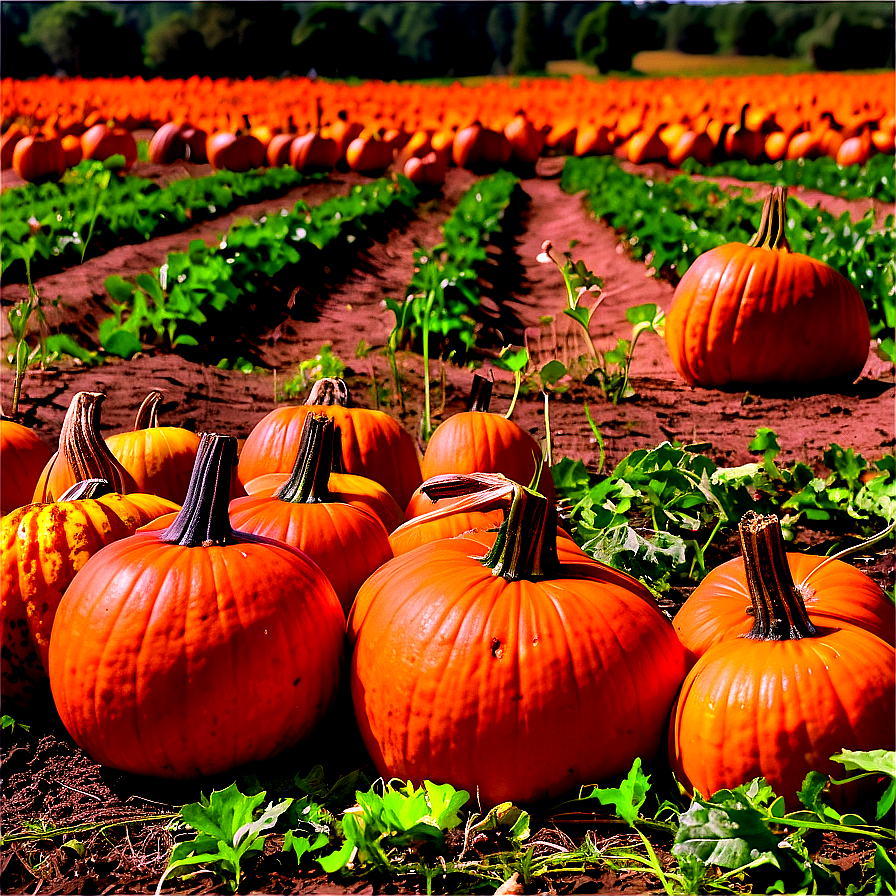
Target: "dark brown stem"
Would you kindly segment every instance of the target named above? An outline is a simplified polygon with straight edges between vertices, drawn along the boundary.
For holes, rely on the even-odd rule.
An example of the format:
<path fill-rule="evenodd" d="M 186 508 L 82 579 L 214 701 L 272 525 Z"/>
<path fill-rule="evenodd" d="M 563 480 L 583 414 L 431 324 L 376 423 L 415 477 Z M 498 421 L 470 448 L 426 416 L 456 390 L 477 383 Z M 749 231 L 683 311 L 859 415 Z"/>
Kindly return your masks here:
<path fill-rule="evenodd" d="M 475 374 L 471 388 L 470 399 L 470 411 L 479 412 L 487 413 L 489 410 L 493 387 L 493 383 L 479 374 Z"/>
<path fill-rule="evenodd" d="M 332 419 L 325 414 L 308 413 L 305 417 L 298 454 L 290 478 L 274 495 L 277 499 L 292 503 L 328 503 L 334 500 L 327 484 L 333 466 L 334 426 Z"/>
<path fill-rule="evenodd" d="M 74 484 L 59 497 L 58 502 L 69 501 L 74 501 L 88 499 L 96 499 L 113 493 L 112 486 L 106 479 L 95 479 L 82 480 Z"/>
<path fill-rule="evenodd" d="M 780 523 L 775 515 L 761 516 L 751 511 L 745 515 L 739 526 L 739 531 L 754 620 L 753 627 L 744 637 L 751 639 L 769 641 L 796 640 L 816 635 L 816 630 L 809 619 L 804 602 L 793 580 L 787 560 Z"/>
<path fill-rule="evenodd" d="M 170 526 L 159 536 L 162 541 L 187 547 L 204 547 L 237 543 L 228 515 L 231 479 L 236 456 L 236 439 L 230 436 L 204 432 L 201 438 L 187 494 L 183 506 Z"/>
<path fill-rule="evenodd" d="M 161 392 L 153 390 L 146 397 L 138 410 L 135 421 L 134 432 L 150 428 L 156 428 L 159 426 L 158 419 L 158 406 L 163 396 Z"/>
<path fill-rule="evenodd" d="M 556 578 L 559 574 L 560 566 L 557 554 L 557 521 L 556 506 L 540 495 L 514 482 L 513 497 L 507 514 L 492 548 L 482 561 L 483 565 L 510 581 Z"/>
<path fill-rule="evenodd" d="M 785 235 L 787 187 L 776 186 L 763 205 L 762 215 L 759 227 L 756 233 L 747 244 L 752 247 L 787 252 L 791 251 Z"/>
<path fill-rule="evenodd" d="M 61 427 L 58 452 L 70 466 L 75 480 L 104 479 L 108 481 L 115 492 L 122 493 L 127 489 L 124 471 L 100 435 L 100 409 L 106 395 L 98 392 L 79 392 L 74 397 Z"/>
<path fill-rule="evenodd" d="M 345 382 L 338 378 L 323 378 L 315 382 L 304 405 L 351 407 L 351 402 L 349 393 Z"/>

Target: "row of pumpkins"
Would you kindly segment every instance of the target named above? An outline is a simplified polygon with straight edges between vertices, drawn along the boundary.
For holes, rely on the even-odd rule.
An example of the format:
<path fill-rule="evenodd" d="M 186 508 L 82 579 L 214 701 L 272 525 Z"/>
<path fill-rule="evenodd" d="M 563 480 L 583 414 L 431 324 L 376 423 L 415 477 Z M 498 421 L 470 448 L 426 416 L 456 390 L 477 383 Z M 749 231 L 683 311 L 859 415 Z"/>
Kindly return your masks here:
<path fill-rule="evenodd" d="M 3 699 L 39 703 L 47 676 L 58 713 L 74 740 L 103 765 L 143 775 L 182 778 L 212 774 L 273 755 L 307 736 L 331 707 L 341 675 L 348 674 L 357 722 L 371 758 L 384 778 L 444 781 L 479 794 L 484 803 L 537 801 L 624 773 L 638 755 L 646 761 L 668 749 L 672 766 L 684 785 L 708 794 L 762 774 L 791 804 L 808 770 L 836 771 L 829 757 L 842 749 L 894 748 L 894 608 L 874 582 L 843 561 L 785 552 L 778 518 L 749 514 L 739 526 L 744 555 L 713 570 L 670 623 L 642 583 L 585 555 L 559 524 L 549 471 L 541 471 L 539 443 L 512 421 L 489 411 L 490 383 L 477 378 L 472 409 L 441 422 L 422 457 L 413 438 L 387 413 L 352 407 L 342 381 L 320 380 L 305 405 L 276 408 L 254 427 L 238 455 L 234 437 L 158 425 L 156 391 L 143 403 L 133 432 L 100 438 L 101 393 L 77 393 L 64 420 L 56 455 L 19 424 L 3 421 L 2 614 Z M 857 784 L 844 789 L 847 804 L 863 798 Z"/>
<path fill-rule="evenodd" d="M 168 164 L 181 160 L 212 164 L 215 169 L 245 171 L 264 166 L 290 165 L 301 171 L 332 171 L 340 162 L 356 172 L 377 177 L 393 164 L 418 185 L 441 187 L 448 164 L 482 171 L 513 163 L 530 168 L 546 151 L 579 156 L 616 153 L 634 163 L 663 162 L 679 167 L 688 157 L 707 165 L 714 159 L 745 159 L 752 163 L 829 156 L 844 166 L 864 163 L 877 152 L 893 154 L 896 137 L 896 118 L 870 119 L 848 128 L 839 127 L 830 114 L 814 123 L 802 122 L 783 130 L 765 108 L 751 117 L 749 102 L 743 106 L 739 122 L 731 123 L 706 113 L 691 121 L 672 122 L 644 117 L 627 125 L 581 125 L 571 122 L 537 128 L 521 110 L 503 129 L 492 129 L 477 121 L 456 129 L 423 129 L 412 132 L 345 119 L 307 132 L 280 131 L 267 125 L 251 127 L 247 115 L 245 129 L 209 133 L 185 121 L 169 122 L 159 127 L 148 145 L 150 162 Z M 0 141 L 0 168 L 12 167 L 27 181 L 56 179 L 83 159 L 102 159 L 121 153 L 128 169 L 137 159 L 137 143 L 129 130 L 99 122 L 80 135 L 31 134 L 13 124 Z"/>

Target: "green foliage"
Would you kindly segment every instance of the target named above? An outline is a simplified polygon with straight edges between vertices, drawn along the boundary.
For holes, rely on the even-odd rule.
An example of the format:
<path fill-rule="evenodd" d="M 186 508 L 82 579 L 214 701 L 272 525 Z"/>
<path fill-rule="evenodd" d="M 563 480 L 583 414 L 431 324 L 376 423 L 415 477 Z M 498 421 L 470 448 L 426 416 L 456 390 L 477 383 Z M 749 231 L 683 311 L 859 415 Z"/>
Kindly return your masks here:
<path fill-rule="evenodd" d="M 413 207 L 418 191 L 407 179 L 400 176 L 394 180 L 385 178 L 353 187 L 348 195 L 332 197 L 311 210 L 300 201 L 292 211 L 235 223 L 218 246 L 208 246 L 201 240 L 192 240 L 186 253 L 170 253 L 165 264 L 152 272 L 137 275 L 133 282 L 114 275 L 105 281 L 114 315 L 100 323 L 100 341 L 104 351 L 130 356 L 144 340 L 176 348 L 209 344 L 209 331 L 203 328 L 210 321 L 221 322 L 224 313 L 238 308 L 248 294 L 257 294 L 288 267 L 318 262 L 322 251 L 339 248 L 344 255 L 375 221 L 391 220 Z"/>
<path fill-rule="evenodd" d="M 583 18 L 576 33 L 576 54 L 577 58 L 597 67 L 600 72 L 605 74 L 610 71 L 627 71 L 631 69 L 632 60 L 637 47 L 635 30 L 632 26 L 631 15 L 626 5 L 614 2 L 603 2 Z"/>
<path fill-rule="evenodd" d="M 6 281 L 25 278 L 28 263 L 33 276 L 41 276 L 82 261 L 91 240 L 104 251 L 123 243 L 140 243 L 160 234 L 180 231 L 203 219 L 215 217 L 241 204 L 276 196 L 309 179 L 290 167 L 242 172 L 219 171 L 205 178 L 182 178 L 161 189 L 155 181 L 130 175 L 114 177 L 101 161 L 85 161 L 68 171 L 60 183 L 32 184 L 4 191 L 0 197 L 0 276 Z"/>
<path fill-rule="evenodd" d="M 438 342 L 439 352 L 470 349 L 475 345 L 477 325 L 475 314 L 482 301 L 478 281 L 489 262 L 487 248 L 502 232 L 505 212 L 519 189 L 519 178 L 503 169 L 477 182 L 462 197 L 442 228 L 443 241 L 430 249 L 417 249 L 414 253 L 414 273 L 406 289 L 403 303 L 387 298 L 387 307 L 395 313 L 396 321 L 390 341 L 396 348 L 405 343 L 417 345 L 421 339 L 425 318 L 430 333 Z"/>
<path fill-rule="evenodd" d="M 530 75 L 544 72 L 547 59 L 545 53 L 545 23 L 542 2 L 524 2 L 518 4 L 518 16 L 513 34 L 513 43 L 510 69 L 514 75 Z"/>
<path fill-rule="evenodd" d="M 280 388 L 278 398 L 284 400 L 290 400 L 295 398 L 306 391 L 313 383 L 322 378 L 341 378 L 345 371 L 345 365 L 339 358 L 332 353 L 332 343 L 324 343 L 317 354 L 313 358 L 305 359 L 299 363 L 296 373 L 291 377 L 283 382 Z"/>
<path fill-rule="evenodd" d="M 4 713 L 0 718 L 0 730 L 12 733 L 18 728 L 27 733 L 30 729 L 30 725 L 18 722 L 10 715 Z"/>
<path fill-rule="evenodd" d="M 802 186 L 846 199 L 873 198 L 886 203 L 896 202 L 896 160 L 890 155 L 878 154 L 871 157 L 865 165 L 840 166 L 830 157 L 824 156 L 814 160 L 802 159 L 791 159 L 770 163 L 752 164 L 745 160 L 728 160 L 704 167 L 694 159 L 687 159 L 682 164 L 682 170 L 690 174 L 698 174 L 707 178 L 732 177 L 747 182 L 759 182 L 782 186 Z"/>
<path fill-rule="evenodd" d="M 563 457 L 552 468 L 557 493 L 572 526 L 574 538 L 592 556 L 632 575 L 657 591 L 667 590 L 675 579 L 700 580 L 708 570 L 704 554 L 720 533 L 733 530 L 747 510 L 780 514 L 785 537 L 792 538 L 796 525 L 835 527 L 860 536 L 871 534 L 896 517 L 896 471 L 892 455 L 871 464 L 851 450 L 832 444 L 822 458 L 830 471 L 826 477 L 817 476 L 808 465 L 798 462 L 780 468 L 774 461 L 780 449 L 773 431 L 762 428 L 749 449 L 762 454 L 762 461 L 735 468 L 718 467 L 702 453 L 709 445 L 682 446 L 665 443 L 651 450 L 640 448 L 621 460 L 607 477 L 590 474 L 582 462 Z"/>
<path fill-rule="evenodd" d="M 199 865 L 211 868 L 225 880 L 230 892 L 237 892 L 241 877 L 241 864 L 244 859 L 261 851 L 267 836 L 274 828 L 278 819 L 293 803 L 288 799 L 275 804 L 269 804 L 260 813 L 256 811 L 265 799 L 265 791 L 248 797 L 243 795 L 234 783 L 224 790 L 212 792 L 208 800 L 203 796 L 198 803 L 185 805 L 180 812 L 183 822 L 198 832 L 196 838 L 176 844 L 169 859 L 168 865 L 159 883 L 157 893 L 168 876 L 183 873 L 183 869 Z"/>
<path fill-rule="evenodd" d="M 611 157 L 568 158 L 561 179 L 562 188 L 571 194 L 585 189 L 591 210 L 621 233 L 631 254 L 648 262 L 656 275 L 672 272 L 680 277 L 702 253 L 728 242 L 747 243 L 758 227 L 763 203 L 751 200 L 750 190 L 725 189 L 711 181 L 695 181 L 681 174 L 668 181 L 654 181 L 625 173 Z M 790 198 L 787 204 L 786 237 L 791 249 L 830 265 L 853 283 L 865 302 L 874 336 L 896 328 L 896 268 L 892 248 L 896 233 L 893 215 L 886 216 L 883 229 L 877 229 L 873 209 L 856 222 L 845 212 L 838 217 Z"/>

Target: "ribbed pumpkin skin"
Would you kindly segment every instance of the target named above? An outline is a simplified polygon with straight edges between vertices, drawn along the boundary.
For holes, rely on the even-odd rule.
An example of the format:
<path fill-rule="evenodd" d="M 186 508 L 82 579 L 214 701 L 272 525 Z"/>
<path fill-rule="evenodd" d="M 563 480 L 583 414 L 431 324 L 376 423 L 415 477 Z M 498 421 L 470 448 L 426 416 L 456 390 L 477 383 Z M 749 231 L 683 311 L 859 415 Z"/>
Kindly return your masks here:
<path fill-rule="evenodd" d="M 393 497 L 382 485 L 366 477 L 344 473 L 331 473 L 328 480 L 327 487 L 336 500 L 368 511 L 376 516 L 383 524 L 388 533 L 403 523 L 405 518 L 404 513 Z M 246 483 L 245 490 L 248 495 L 258 497 L 272 497 L 290 478 L 290 473 L 273 473 L 260 476 Z"/>
<path fill-rule="evenodd" d="M 212 774 L 267 757 L 297 742 L 325 715 L 338 685 L 342 661 L 344 616 L 334 592 L 315 566 L 289 547 L 242 538 L 234 545 L 188 548 L 161 542 L 157 533 L 146 532 L 115 543 L 89 561 L 74 580 L 59 607 L 50 650 L 50 676 L 53 695 L 62 721 L 76 742 L 101 764 L 136 774 L 180 778 Z"/>
<path fill-rule="evenodd" d="M 291 472 L 296 459 L 305 417 L 308 413 L 323 413 L 332 417 L 340 432 L 342 458 L 345 472 L 366 476 L 382 484 L 403 508 L 423 480 L 420 470 L 420 455 L 413 437 L 383 411 L 323 405 L 303 405 L 275 409 L 260 421 L 249 434 L 240 454 L 238 475 L 243 484 L 265 473 Z"/>
<path fill-rule="evenodd" d="M 800 253 L 787 253 L 731 242 L 702 254 L 684 275 L 676 288 L 666 324 L 666 339 L 673 364 L 686 382 L 703 387 L 797 385 L 829 381 L 853 381 L 861 372 L 869 352 L 870 331 L 867 315 L 860 294 L 845 278 L 828 266 Z"/>
<path fill-rule="evenodd" d="M 178 503 L 184 502 L 200 440 L 197 434 L 180 427 L 160 426 L 110 435 L 105 441 L 115 458 L 134 479 L 138 491 L 163 497 Z"/>
<path fill-rule="evenodd" d="M 842 750 L 894 749 L 895 732 L 894 648 L 865 631 L 842 629 L 817 637 L 778 642 L 737 639 L 718 644 L 701 658 L 685 680 L 674 713 L 670 737 L 670 759 L 677 778 L 686 786 L 706 796 L 763 775 L 792 811 L 799 805 L 796 796 L 808 771 L 814 770 L 844 778 L 843 767 L 828 758 Z M 842 809 L 851 807 L 856 790 L 844 794 Z"/>
<path fill-rule="evenodd" d="M 482 411 L 467 411 L 449 417 L 436 428 L 427 446 L 422 465 L 424 480 L 440 474 L 453 473 L 493 472 L 500 473 L 523 485 L 528 485 L 535 475 L 542 451 L 537 441 L 516 423 L 500 415 Z M 544 468 L 537 489 L 550 500 L 555 496 L 550 469 Z"/>
<path fill-rule="evenodd" d="M 43 469 L 53 453 L 52 449 L 27 427 L 9 420 L 1 420 L 0 425 L 0 515 L 5 515 L 22 506 L 31 502 L 33 492 Z"/>
<path fill-rule="evenodd" d="M 693 662 L 720 641 L 735 638 L 750 631 L 754 620 L 746 611 L 750 604 L 750 595 L 742 558 L 734 558 L 712 570 L 690 595 L 674 618 L 673 625 Z M 803 593 L 805 605 L 813 624 L 820 629 L 854 627 L 866 630 L 892 645 L 896 634 L 896 610 L 874 581 L 847 563 L 832 560 L 816 577 L 810 578 Z M 824 561 L 824 557 L 789 552 L 787 559 L 794 581 L 799 583 Z"/>
<path fill-rule="evenodd" d="M 321 568 L 334 587 L 344 611 L 348 611 L 359 588 L 366 578 L 392 557 L 387 533 L 380 520 L 367 511 L 341 503 L 295 503 L 267 497 L 246 497 L 236 499 L 230 503 L 230 520 L 235 529 L 283 542 L 304 552 Z"/>
<path fill-rule="evenodd" d="M 50 635 L 59 602 L 75 575 L 95 553 L 108 544 L 133 534 L 140 527 L 161 515 L 178 509 L 172 502 L 149 495 L 110 495 L 101 498 L 27 505 L 4 517 L 0 523 L 0 571 L 0 599 L 3 631 L 2 680 L 4 697 L 17 697 L 24 701 L 36 682 L 45 680 Z"/>
<path fill-rule="evenodd" d="M 441 539 L 452 538 L 473 530 L 485 530 L 497 528 L 501 523 L 504 515 L 501 510 L 486 512 L 460 512 L 434 520 L 426 521 L 414 520 L 412 525 L 390 535 L 390 543 L 394 556 L 405 554 L 414 549 Z"/>
<path fill-rule="evenodd" d="M 566 579 L 509 582 L 478 562 L 486 536 L 437 542 L 390 561 L 362 585 L 349 618 L 349 639 L 354 642 L 351 682 L 355 710 L 364 742 L 379 772 L 385 777 L 443 781 L 479 794 L 484 806 L 507 800 L 524 803 L 559 795 L 583 783 L 601 780 L 625 772 L 637 755 L 648 761 L 665 743 L 667 717 L 685 671 L 684 653 L 670 625 L 638 582 L 557 544 Z"/>

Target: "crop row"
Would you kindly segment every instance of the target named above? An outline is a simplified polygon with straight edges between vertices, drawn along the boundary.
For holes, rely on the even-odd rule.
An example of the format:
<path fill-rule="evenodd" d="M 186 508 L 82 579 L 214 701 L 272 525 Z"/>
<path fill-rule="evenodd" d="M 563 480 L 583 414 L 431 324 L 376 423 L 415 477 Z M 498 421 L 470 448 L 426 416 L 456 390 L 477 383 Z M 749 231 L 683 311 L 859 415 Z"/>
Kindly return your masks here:
<path fill-rule="evenodd" d="M 683 172 L 711 178 L 732 177 L 747 182 L 758 182 L 784 186 L 800 186 L 847 199 L 871 198 L 888 203 L 896 202 L 896 163 L 892 157 L 885 154 L 870 157 L 864 165 L 841 166 L 829 157 L 814 159 L 788 159 L 773 163 L 753 164 L 745 160 L 730 160 L 707 166 L 701 165 L 693 159 L 686 160 L 682 165 Z"/>
<path fill-rule="evenodd" d="M 318 277 L 325 266 L 322 255 L 337 252 L 343 260 L 347 250 L 361 248 L 360 238 L 379 222 L 390 224 L 413 207 L 419 191 L 408 181 L 401 177 L 379 180 L 353 187 L 348 195 L 333 197 L 312 208 L 299 201 L 293 210 L 233 224 L 219 245 L 208 246 L 201 240 L 192 241 L 186 253 L 171 253 L 162 267 L 140 275 L 132 282 L 117 276 L 108 278 L 105 285 L 112 299 L 114 315 L 100 323 L 100 343 L 106 352 L 128 357 L 141 349 L 144 340 L 171 346 L 210 346 L 233 338 L 235 328 L 225 323 L 224 311 L 233 311 L 251 318 L 255 325 L 270 315 L 284 312 L 289 303 L 276 284 L 280 275 L 300 264 L 313 276 Z"/>
<path fill-rule="evenodd" d="M 589 208 L 623 235 L 634 257 L 647 259 L 656 272 L 681 276 L 703 252 L 732 241 L 746 243 L 756 231 L 761 217 L 762 204 L 750 199 L 750 191 L 725 189 L 711 181 L 696 182 L 681 174 L 668 181 L 646 179 L 623 171 L 612 158 L 567 159 L 561 181 L 562 188 L 570 194 L 586 190 Z M 872 210 L 856 222 L 845 212 L 838 217 L 790 198 L 787 205 L 786 238 L 792 250 L 823 261 L 844 275 L 860 291 L 867 307 L 873 336 L 896 326 L 896 285 L 892 249 L 895 234 L 893 216 L 887 216 L 884 228 L 875 230 L 876 218 Z"/>
<path fill-rule="evenodd" d="M 442 227 L 443 241 L 428 249 L 416 249 L 414 255 L 414 273 L 407 287 L 403 304 L 390 303 L 411 343 L 418 344 L 424 330 L 437 336 L 443 345 L 471 349 L 476 342 L 478 326 L 477 312 L 481 305 L 480 278 L 489 261 L 488 248 L 494 245 L 504 229 L 505 213 L 515 197 L 520 195 L 519 178 L 504 169 L 478 181 L 466 192 Z"/>
<path fill-rule="evenodd" d="M 142 242 L 160 234 L 180 231 L 203 219 L 214 218 L 241 204 L 280 195 L 310 178 L 289 167 L 253 170 L 243 173 L 222 170 L 208 177 L 178 179 L 163 187 L 153 180 L 135 176 L 116 176 L 99 162 L 83 162 L 68 172 L 61 183 L 30 184 L 5 191 L 0 199 L 2 245 L 0 249 L 0 276 L 6 282 L 39 277 L 79 262 L 90 255 L 99 254 L 121 244 Z"/>

